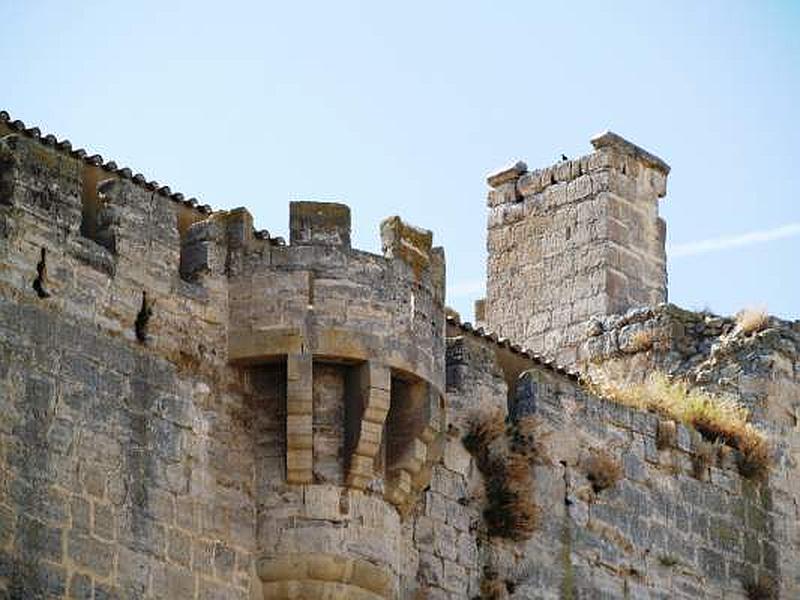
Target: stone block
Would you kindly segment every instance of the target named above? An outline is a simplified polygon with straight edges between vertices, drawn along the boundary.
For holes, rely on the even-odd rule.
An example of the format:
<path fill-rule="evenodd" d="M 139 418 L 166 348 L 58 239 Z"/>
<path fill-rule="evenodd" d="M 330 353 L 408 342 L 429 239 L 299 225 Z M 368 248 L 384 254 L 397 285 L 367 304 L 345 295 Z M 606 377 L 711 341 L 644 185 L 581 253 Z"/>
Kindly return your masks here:
<path fill-rule="evenodd" d="M 319 202 L 290 202 L 290 242 L 292 246 L 313 244 L 350 247 L 351 220 L 349 207 L 343 204 Z"/>
<path fill-rule="evenodd" d="M 73 529 L 80 532 L 87 533 L 91 532 L 91 505 L 89 501 L 81 497 L 73 497 L 70 501 L 71 524 Z"/>
<path fill-rule="evenodd" d="M 81 600 L 92 600 L 93 596 L 93 587 L 91 578 L 85 574 L 73 573 L 69 579 L 68 592 L 68 596 L 70 599 Z"/>
<path fill-rule="evenodd" d="M 17 522 L 15 540 L 15 547 L 20 556 L 28 560 L 34 560 L 43 559 L 58 563 L 62 561 L 63 557 L 62 529 L 49 526 L 26 515 L 21 515 Z"/>
<path fill-rule="evenodd" d="M 219 578 L 227 581 L 231 579 L 235 563 L 235 552 L 225 544 L 219 542 L 214 545 L 214 565 L 216 576 Z"/>
<path fill-rule="evenodd" d="M 187 569 L 167 564 L 157 566 L 153 571 L 153 579 L 152 586 L 155 593 L 166 598 L 190 598 L 194 597 L 195 589 L 195 576 Z"/>
<path fill-rule="evenodd" d="M 644 482 L 647 478 L 647 471 L 644 463 L 638 455 L 632 452 L 625 452 L 622 457 L 622 462 L 625 478 L 638 482 Z"/>
<path fill-rule="evenodd" d="M 459 475 L 465 477 L 469 476 L 471 461 L 471 456 L 459 439 L 452 439 L 448 439 L 444 447 L 444 464 L 446 468 Z"/>
<path fill-rule="evenodd" d="M 676 426 L 676 444 L 679 449 L 690 454 L 692 451 L 692 431 L 684 425 L 679 422 Z"/>
<path fill-rule="evenodd" d="M 705 548 L 698 548 L 698 559 L 700 567 L 704 575 L 713 581 L 723 581 L 726 577 L 726 570 L 725 561 L 722 555 L 715 551 Z"/>
<path fill-rule="evenodd" d="M 187 534 L 177 529 L 170 529 L 167 535 L 167 558 L 171 561 L 183 566 L 187 567 L 191 566 L 192 552 L 192 540 Z"/>
<path fill-rule="evenodd" d="M 383 252 L 387 258 L 396 258 L 403 261 L 413 268 L 417 273 L 430 266 L 432 245 L 432 235 L 430 231 L 415 227 L 404 222 L 398 217 L 394 216 L 383 220 L 380 227 Z"/>
<path fill-rule="evenodd" d="M 114 563 L 114 547 L 110 544 L 106 543 L 76 532 L 70 532 L 67 539 L 68 554 L 72 562 L 78 566 L 104 578 L 110 574 Z"/>
<path fill-rule="evenodd" d="M 450 560 L 444 560 L 444 588 L 463 598 L 466 594 L 468 585 L 468 579 L 466 570 L 460 565 Z"/>
<path fill-rule="evenodd" d="M 442 559 L 429 552 L 421 551 L 419 555 L 419 577 L 421 582 L 436 586 L 443 587 L 445 582 L 444 567 Z"/>

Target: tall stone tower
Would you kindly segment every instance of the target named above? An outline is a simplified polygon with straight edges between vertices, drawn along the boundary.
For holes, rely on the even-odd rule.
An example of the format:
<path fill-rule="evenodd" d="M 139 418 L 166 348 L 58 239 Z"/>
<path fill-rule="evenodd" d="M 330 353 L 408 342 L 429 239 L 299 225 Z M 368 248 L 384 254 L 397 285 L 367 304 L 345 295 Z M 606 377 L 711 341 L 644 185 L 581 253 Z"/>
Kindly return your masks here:
<path fill-rule="evenodd" d="M 665 222 L 658 215 L 658 199 L 665 196 L 669 166 L 657 157 L 610 131 L 591 139 L 594 153 L 529 173 L 523 162 L 489 176 L 487 295 L 485 310 L 485 325 L 500 335 L 571 365 L 575 359 L 575 346 L 586 320 L 592 315 L 620 313 L 634 306 L 665 302 L 667 297 Z"/>

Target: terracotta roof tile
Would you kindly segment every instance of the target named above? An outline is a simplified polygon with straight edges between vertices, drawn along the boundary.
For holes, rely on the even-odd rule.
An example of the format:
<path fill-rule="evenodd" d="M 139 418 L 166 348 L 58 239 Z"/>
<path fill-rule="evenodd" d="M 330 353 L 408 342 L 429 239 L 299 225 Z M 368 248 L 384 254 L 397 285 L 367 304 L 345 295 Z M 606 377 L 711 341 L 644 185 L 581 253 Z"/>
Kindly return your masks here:
<path fill-rule="evenodd" d="M 486 332 L 483 327 L 475 328 L 470 322 L 462 322 L 453 315 L 448 315 L 446 318 L 447 323 L 459 328 L 462 331 L 490 342 L 494 344 L 526 358 L 542 366 L 563 376 L 576 381 L 581 377 L 577 370 L 560 365 L 556 363 L 552 360 L 530 350 L 513 343 L 506 338 L 499 338 L 497 334 L 493 332 Z"/>
<path fill-rule="evenodd" d="M 168 186 L 162 186 L 154 181 L 149 181 L 141 174 L 132 175 L 132 170 L 127 167 L 119 167 L 116 162 L 112 161 L 105 162 L 101 155 L 95 154 L 90 156 L 84 149 L 79 148 L 73 150 L 71 142 L 67 140 L 59 140 L 52 134 L 42 135 L 41 130 L 37 127 L 26 128 L 24 122 L 18 119 L 12 120 L 8 111 L 0 111 L 0 121 L 13 131 L 18 132 L 47 146 L 53 147 L 91 165 L 103 168 L 104 170 L 115 174 L 121 178 L 131 180 L 136 184 L 144 187 L 152 191 L 156 191 L 185 206 L 191 207 L 203 214 L 209 214 L 213 212 L 210 206 L 205 204 L 201 205 L 194 199 L 185 202 L 183 195 L 177 192 L 173 193 Z"/>

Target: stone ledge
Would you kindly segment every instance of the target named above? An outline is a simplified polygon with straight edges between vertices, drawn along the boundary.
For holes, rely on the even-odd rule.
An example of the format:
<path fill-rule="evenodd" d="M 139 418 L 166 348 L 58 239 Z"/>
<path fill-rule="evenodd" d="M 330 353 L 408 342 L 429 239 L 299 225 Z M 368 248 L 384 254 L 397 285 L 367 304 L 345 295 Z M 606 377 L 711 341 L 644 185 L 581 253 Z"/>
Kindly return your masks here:
<path fill-rule="evenodd" d="M 607 130 L 595 136 L 591 140 L 593 147 L 598 150 L 609 147 L 616 148 L 629 155 L 640 160 L 649 166 L 660 171 L 665 175 L 669 174 L 670 170 L 670 166 L 663 160 L 611 131 Z"/>
<path fill-rule="evenodd" d="M 487 178 L 487 182 L 490 187 L 496 188 L 505 183 L 516 181 L 521 176 L 527 172 L 528 168 L 526 163 L 522 161 L 518 161 L 510 167 L 508 167 L 491 174 Z"/>
<path fill-rule="evenodd" d="M 332 596 L 321 595 L 308 596 L 280 595 L 276 596 L 265 595 L 269 598 L 322 597 L 342 598 L 387 599 L 392 595 L 392 576 L 383 569 L 364 560 L 326 554 L 296 554 L 261 560 L 258 566 L 258 575 L 264 583 L 265 591 L 270 590 L 277 592 L 294 587 L 322 592 L 330 589 L 338 592 Z"/>

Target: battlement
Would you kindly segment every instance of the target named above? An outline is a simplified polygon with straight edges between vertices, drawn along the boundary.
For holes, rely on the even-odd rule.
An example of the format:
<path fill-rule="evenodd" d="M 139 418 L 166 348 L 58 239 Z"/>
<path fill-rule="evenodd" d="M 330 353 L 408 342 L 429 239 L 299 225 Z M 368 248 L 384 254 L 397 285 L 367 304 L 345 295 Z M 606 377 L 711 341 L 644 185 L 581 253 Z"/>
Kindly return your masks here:
<path fill-rule="evenodd" d="M 350 209 L 339 203 L 291 202 L 288 243 L 254 228 L 251 214 L 244 208 L 214 212 L 184 205 L 171 195 L 97 164 L 86 165 L 80 158 L 30 135 L 14 133 L 0 139 L 0 292 L 0 301 L 11 297 L 131 343 L 138 353 L 183 370 L 213 387 L 224 384 L 270 401 L 263 414 L 277 429 L 264 456 L 258 456 L 262 489 L 272 486 L 282 494 L 301 485 L 308 495 L 290 505 L 303 514 L 287 524 L 267 505 L 255 515 L 265 533 L 282 522 L 281 543 L 263 538 L 259 566 L 267 597 L 277 597 L 298 573 L 283 562 L 300 548 L 318 550 L 315 565 L 350 564 L 370 577 L 353 579 L 348 569 L 329 581 L 307 583 L 320 595 L 328 587 L 392 598 L 398 577 L 388 559 L 397 551 L 383 548 L 356 559 L 343 549 L 318 548 L 319 526 L 332 510 L 327 501 L 333 495 L 398 530 L 430 479 L 432 466 L 440 457 L 444 417 L 445 266 L 443 250 L 432 245 L 432 234 L 391 216 L 380 225 L 383 255 L 352 249 Z M 365 536 L 374 524 L 351 525 L 351 537 Z"/>
<path fill-rule="evenodd" d="M 290 207 L 290 241 L 291 245 L 317 244 L 350 247 L 350 233 L 351 223 L 349 207 L 336 203 L 304 202 L 291 202 Z"/>
<path fill-rule="evenodd" d="M 24 125 L 0 113 L 0 468 L 0 597 L 340 598 L 379 599 L 506 597 L 739 597 L 775 577 L 785 597 L 796 597 L 799 418 L 800 326 L 764 316 L 748 324 L 653 303 L 666 297 L 664 226 L 657 213 L 670 168 L 658 158 L 610 132 L 594 138 L 592 154 L 531 172 L 522 162 L 489 177 L 488 298 L 477 303 L 474 327 L 445 308 L 445 255 L 430 232 L 391 216 L 380 222 L 380 254 L 352 248 L 351 210 L 343 203 L 291 202 L 287 240 L 256 229 L 247 208 L 213 211 Z M 701 420 L 666 411 L 650 412 L 597 396 L 584 377 L 615 367 L 631 380 L 654 370 L 687 377 L 692 384 L 737 397 L 753 410 L 754 424 L 772 437 L 754 450 Z M 651 306 L 610 315 L 641 302 Z"/>
<path fill-rule="evenodd" d="M 670 170 L 666 162 L 613 132 L 607 131 L 593 137 L 591 142 L 596 152 L 574 159 L 561 161 L 548 167 L 529 171 L 526 163 L 520 161 L 511 166 L 500 170 L 487 177 L 487 182 L 491 189 L 487 203 L 490 208 L 504 204 L 520 202 L 527 198 L 546 191 L 549 187 L 570 184 L 565 188 L 557 188 L 553 193 L 562 194 L 561 202 L 570 202 L 578 200 L 591 192 L 606 188 L 610 191 L 612 182 L 608 177 L 597 177 L 599 173 L 630 178 L 624 182 L 628 188 L 635 187 L 636 193 L 647 195 L 655 194 L 659 198 L 666 196 L 666 178 Z"/>

